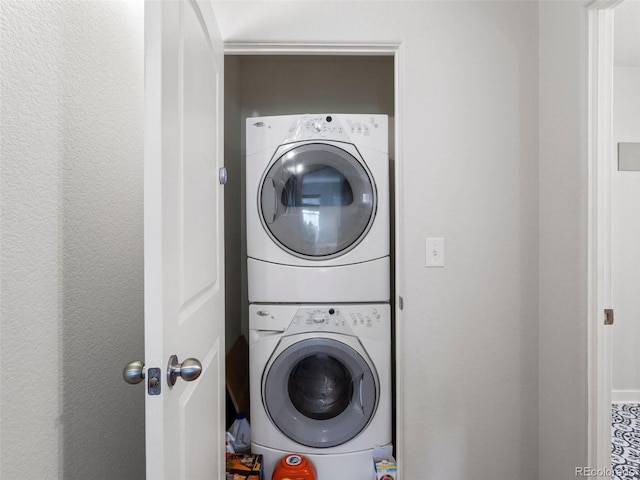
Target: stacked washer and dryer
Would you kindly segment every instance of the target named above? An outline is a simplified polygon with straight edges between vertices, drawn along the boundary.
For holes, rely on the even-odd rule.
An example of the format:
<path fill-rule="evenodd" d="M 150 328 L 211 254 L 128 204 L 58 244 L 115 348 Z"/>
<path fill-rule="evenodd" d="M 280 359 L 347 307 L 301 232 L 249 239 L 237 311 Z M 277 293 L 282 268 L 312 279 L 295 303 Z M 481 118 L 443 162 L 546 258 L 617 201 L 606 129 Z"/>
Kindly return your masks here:
<path fill-rule="evenodd" d="M 372 448 L 392 443 L 390 268 L 388 122 L 387 115 L 325 114 L 248 118 L 246 125 L 246 219 L 249 314 L 252 451 L 264 455 L 265 479 L 270 479 L 274 466 L 286 453 L 302 453 L 315 464 L 318 480 L 345 478 L 352 480 L 372 480 Z"/>

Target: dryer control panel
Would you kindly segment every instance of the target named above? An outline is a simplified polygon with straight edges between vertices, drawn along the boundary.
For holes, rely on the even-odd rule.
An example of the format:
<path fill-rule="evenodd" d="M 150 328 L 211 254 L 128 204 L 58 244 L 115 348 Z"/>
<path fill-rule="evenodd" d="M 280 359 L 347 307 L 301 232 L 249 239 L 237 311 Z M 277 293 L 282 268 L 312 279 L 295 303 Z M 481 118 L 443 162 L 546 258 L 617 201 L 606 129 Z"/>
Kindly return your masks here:
<path fill-rule="evenodd" d="M 250 117 L 246 119 L 247 144 L 246 151 L 247 155 L 270 148 L 290 143 L 302 141 L 324 140 L 351 143 L 368 147 L 387 153 L 388 149 L 388 126 L 389 120 L 387 115 L 373 114 L 330 114 L 311 114 L 258 117 Z"/>
<path fill-rule="evenodd" d="M 289 128 L 287 137 L 283 143 L 288 143 L 301 140 L 320 139 L 327 139 L 357 143 L 378 133 L 378 129 L 386 135 L 387 121 L 386 116 L 374 115 L 304 115 L 296 118 Z"/>

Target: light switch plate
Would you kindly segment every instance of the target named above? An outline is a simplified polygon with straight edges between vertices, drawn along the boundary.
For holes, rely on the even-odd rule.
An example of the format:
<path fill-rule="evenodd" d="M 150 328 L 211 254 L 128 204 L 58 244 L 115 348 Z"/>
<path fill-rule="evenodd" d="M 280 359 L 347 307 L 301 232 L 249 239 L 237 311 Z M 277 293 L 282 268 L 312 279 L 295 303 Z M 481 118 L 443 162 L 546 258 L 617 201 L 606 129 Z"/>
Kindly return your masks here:
<path fill-rule="evenodd" d="M 620 142 L 618 145 L 618 171 L 640 171 L 640 142 L 631 143 L 629 142 Z"/>
<path fill-rule="evenodd" d="M 445 263 L 444 262 L 444 238 L 426 238 L 426 267 L 444 267 Z"/>

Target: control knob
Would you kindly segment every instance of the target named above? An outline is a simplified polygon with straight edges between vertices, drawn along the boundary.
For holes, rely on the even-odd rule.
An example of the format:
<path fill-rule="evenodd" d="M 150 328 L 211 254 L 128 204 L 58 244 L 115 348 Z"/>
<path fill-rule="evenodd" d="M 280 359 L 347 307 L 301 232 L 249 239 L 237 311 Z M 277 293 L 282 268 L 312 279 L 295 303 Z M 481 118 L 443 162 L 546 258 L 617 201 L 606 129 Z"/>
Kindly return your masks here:
<path fill-rule="evenodd" d="M 326 323 L 326 319 L 324 315 L 323 314 L 318 312 L 315 312 L 310 314 L 310 318 L 313 324 L 317 325 L 315 326 L 320 326 Z"/>

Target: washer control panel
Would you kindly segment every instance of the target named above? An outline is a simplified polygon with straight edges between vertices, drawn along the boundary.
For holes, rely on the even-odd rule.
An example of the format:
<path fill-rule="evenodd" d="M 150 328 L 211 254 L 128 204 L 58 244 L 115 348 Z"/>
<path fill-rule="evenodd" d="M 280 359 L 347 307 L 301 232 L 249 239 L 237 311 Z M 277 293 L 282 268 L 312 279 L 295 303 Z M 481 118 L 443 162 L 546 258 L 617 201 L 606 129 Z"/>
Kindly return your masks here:
<path fill-rule="evenodd" d="M 300 307 L 295 314 L 287 330 L 286 335 L 302 333 L 325 332 L 337 333 L 356 336 L 376 337 L 388 335 L 390 327 L 389 312 L 389 305 L 361 305 L 357 306 L 347 305 L 328 305 L 326 306 Z"/>
<path fill-rule="evenodd" d="M 298 323 L 302 321 L 307 325 L 312 325 L 318 328 L 321 328 L 333 325 L 337 327 L 346 325 L 345 318 L 341 315 L 340 310 L 333 307 L 327 308 L 305 309 L 300 309 L 294 318 L 294 322 Z"/>
<path fill-rule="evenodd" d="M 389 304 L 354 304 L 294 305 L 278 304 L 264 305 L 252 304 L 249 308 L 249 329 L 257 331 L 281 332 L 285 336 L 306 333 L 334 333 L 381 340 L 386 341 L 391 331 L 391 313 Z"/>

